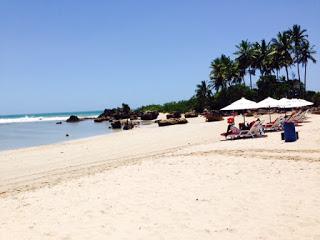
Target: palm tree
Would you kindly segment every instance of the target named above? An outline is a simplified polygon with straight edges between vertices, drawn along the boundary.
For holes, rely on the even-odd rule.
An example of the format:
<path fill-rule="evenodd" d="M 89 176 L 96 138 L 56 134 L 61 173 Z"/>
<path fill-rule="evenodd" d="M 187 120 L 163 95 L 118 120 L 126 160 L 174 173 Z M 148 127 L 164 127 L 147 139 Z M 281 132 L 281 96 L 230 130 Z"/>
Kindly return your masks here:
<path fill-rule="evenodd" d="M 316 63 L 316 60 L 313 55 L 317 53 L 316 52 L 314 49 L 314 46 L 310 46 L 310 44 L 308 40 L 305 40 L 302 44 L 301 49 L 301 53 L 299 61 L 300 62 L 302 63 L 302 66 L 304 66 L 304 87 L 306 92 L 306 83 L 307 65 L 308 61 L 311 60 L 311 62 Z"/>
<path fill-rule="evenodd" d="M 223 54 L 220 58 L 221 60 L 222 69 L 223 73 L 223 77 L 225 81 L 228 86 L 231 86 L 233 82 L 234 72 L 234 68 L 233 61 L 227 56 Z"/>
<path fill-rule="evenodd" d="M 210 73 L 210 79 L 213 83 L 213 85 L 216 91 L 220 91 L 218 90 L 223 89 L 226 87 L 225 80 L 223 74 L 223 65 L 221 61 L 221 58 L 216 58 L 211 62 L 211 66 L 210 66 L 212 69 Z"/>
<path fill-rule="evenodd" d="M 210 100 L 212 96 L 211 86 L 205 81 L 201 81 L 201 83 L 196 85 L 196 98 L 198 103 L 201 107 L 202 108 L 206 108 L 209 106 Z"/>
<path fill-rule="evenodd" d="M 231 60 L 231 70 L 230 68 L 231 74 L 231 78 L 230 83 L 233 84 L 241 84 L 242 80 L 243 81 L 245 73 L 244 68 L 243 70 L 240 66 L 240 63 L 237 61 L 236 60 L 234 61 Z"/>
<path fill-rule="evenodd" d="M 263 39 L 261 42 L 261 44 L 257 42 L 253 44 L 253 67 L 259 69 L 262 76 L 269 75 L 270 75 L 273 70 L 272 62 L 273 58 L 273 54 L 275 54 L 275 50 L 271 47 L 271 43 L 265 43 L 267 42 Z"/>
<path fill-rule="evenodd" d="M 226 55 L 222 54 L 220 58 L 217 58 L 213 60 L 210 67 L 212 68 L 211 72 L 210 73 L 210 78 L 213 82 L 213 85 L 216 91 L 223 90 L 232 85 L 236 83 L 240 83 L 241 81 L 241 74 L 239 70 L 238 65 Z"/>
<path fill-rule="evenodd" d="M 247 40 L 242 40 L 240 44 L 238 45 L 236 45 L 237 50 L 234 54 L 237 56 L 236 61 L 238 62 L 239 70 L 240 68 L 241 77 L 244 77 L 246 69 L 249 68 L 248 73 L 249 71 L 250 81 L 250 87 L 252 90 L 252 77 L 251 79 L 252 70 L 251 68 L 253 60 L 253 52 L 251 43 Z"/>
<path fill-rule="evenodd" d="M 287 31 L 290 37 L 293 44 L 293 49 L 294 57 L 295 55 L 294 61 L 297 65 L 298 78 L 300 82 L 301 81 L 300 76 L 300 72 L 299 65 L 300 61 L 301 49 L 303 42 L 307 40 L 305 39 L 309 36 L 306 33 L 306 29 L 301 29 L 301 26 L 299 25 L 293 25 L 293 27 Z"/>
<path fill-rule="evenodd" d="M 278 64 L 280 68 L 284 67 L 285 68 L 287 80 L 289 80 L 288 67 L 292 66 L 293 60 L 290 53 L 290 52 L 292 48 L 290 38 L 288 34 L 288 32 L 280 32 L 277 34 L 277 38 L 273 38 L 272 41 L 275 51 L 275 61 L 278 61 Z"/>

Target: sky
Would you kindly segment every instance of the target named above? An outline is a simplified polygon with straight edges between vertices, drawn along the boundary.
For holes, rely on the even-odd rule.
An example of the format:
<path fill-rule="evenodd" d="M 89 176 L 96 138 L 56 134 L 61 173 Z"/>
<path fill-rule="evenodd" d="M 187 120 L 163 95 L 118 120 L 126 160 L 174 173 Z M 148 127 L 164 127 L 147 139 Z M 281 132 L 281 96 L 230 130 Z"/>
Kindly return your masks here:
<path fill-rule="evenodd" d="M 160 1 L 144 0 L 139 1 L 127 0 L 91 1 L 79 0 L 75 1 L 65 0 L 52 1 L 34 0 L 25 1 L 7 0 L 0 0 L 0 114 L 28 113 L 94 110 L 115 107 L 124 102 L 133 107 L 149 104 L 165 102 L 190 98 L 194 93 L 195 87 L 200 81 L 209 79 L 210 61 L 222 54 L 232 55 L 235 51 L 235 47 L 241 40 L 258 41 L 263 39 L 270 40 L 280 31 L 286 30 L 294 24 L 299 24 L 308 31 L 309 39 L 317 51 L 317 64 L 310 64 L 308 68 L 308 89 L 320 91 L 320 65 L 319 61 L 320 47 L 320 0 L 282 0 L 255 1 L 244 0 L 230 1 L 164 0 Z M 297 70 L 293 67 L 289 72 Z"/>

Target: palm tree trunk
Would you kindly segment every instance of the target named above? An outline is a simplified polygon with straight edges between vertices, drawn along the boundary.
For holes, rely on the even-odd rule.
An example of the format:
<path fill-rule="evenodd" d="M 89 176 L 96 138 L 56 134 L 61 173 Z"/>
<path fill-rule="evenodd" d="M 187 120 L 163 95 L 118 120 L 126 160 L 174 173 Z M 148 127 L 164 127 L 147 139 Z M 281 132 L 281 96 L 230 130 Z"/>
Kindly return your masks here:
<path fill-rule="evenodd" d="M 251 72 L 249 72 L 250 80 L 250 88 L 252 91 L 252 79 Z"/>
<path fill-rule="evenodd" d="M 289 80 L 288 71 L 288 67 L 286 65 L 285 67 L 287 79 L 287 82 Z"/>
<path fill-rule="evenodd" d="M 306 80 L 307 70 L 306 72 L 307 67 L 307 63 L 305 63 L 305 64 L 304 68 L 305 66 L 304 73 L 304 87 L 306 93 Z"/>
<path fill-rule="evenodd" d="M 298 80 L 301 81 L 300 76 L 300 72 L 299 63 L 297 63 L 297 67 L 298 75 Z"/>

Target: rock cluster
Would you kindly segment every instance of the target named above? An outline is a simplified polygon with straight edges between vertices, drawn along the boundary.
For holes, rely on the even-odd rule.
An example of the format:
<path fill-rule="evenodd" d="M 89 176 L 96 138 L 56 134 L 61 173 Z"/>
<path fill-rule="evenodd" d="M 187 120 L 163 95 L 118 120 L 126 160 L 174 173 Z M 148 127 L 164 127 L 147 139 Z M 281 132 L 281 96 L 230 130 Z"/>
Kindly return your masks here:
<path fill-rule="evenodd" d="M 166 117 L 167 119 L 176 118 L 181 118 L 181 113 L 179 112 L 172 112 L 174 113 L 167 114 Z"/>
<path fill-rule="evenodd" d="M 217 111 L 211 111 L 213 112 L 209 112 L 205 113 L 206 121 L 208 122 L 219 121 L 223 120 L 223 118 L 222 114 Z"/>
<path fill-rule="evenodd" d="M 157 119 L 157 118 L 159 114 L 157 111 L 148 111 L 140 114 L 141 120 L 153 120 Z"/>
<path fill-rule="evenodd" d="M 77 116 L 73 115 L 72 115 L 65 121 L 70 123 L 75 122 L 79 122 L 80 120 Z"/>
<path fill-rule="evenodd" d="M 170 119 L 162 119 L 158 121 L 157 122 L 159 127 L 172 125 L 181 124 L 185 124 L 189 122 L 184 118 L 172 118 Z"/>
<path fill-rule="evenodd" d="M 193 111 L 194 112 L 187 112 L 183 115 L 185 115 L 185 118 L 193 118 L 198 117 L 198 113 L 197 113 Z"/>

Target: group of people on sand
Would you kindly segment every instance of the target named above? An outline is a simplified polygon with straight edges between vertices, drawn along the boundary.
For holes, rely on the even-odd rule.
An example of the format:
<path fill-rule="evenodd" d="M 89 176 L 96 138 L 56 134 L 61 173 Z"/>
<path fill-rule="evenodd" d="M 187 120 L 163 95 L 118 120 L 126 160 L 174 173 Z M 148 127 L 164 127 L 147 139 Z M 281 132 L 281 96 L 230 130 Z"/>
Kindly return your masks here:
<path fill-rule="evenodd" d="M 264 136 L 264 131 L 278 131 L 282 129 L 284 122 L 292 122 L 296 125 L 304 121 L 309 110 L 300 110 L 298 111 L 293 111 L 291 115 L 280 116 L 272 122 L 263 125 L 263 121 L 258 118 L 255 120 L 248 123 L 240 123 L 239 128 L 235 126 L 235 121 L 234 116 L 227 118 L 227 122 L 228 124 L 226 132 L 221 134 L 221 135 L 231 139 L 246 137 L 253 137 Z"/>

